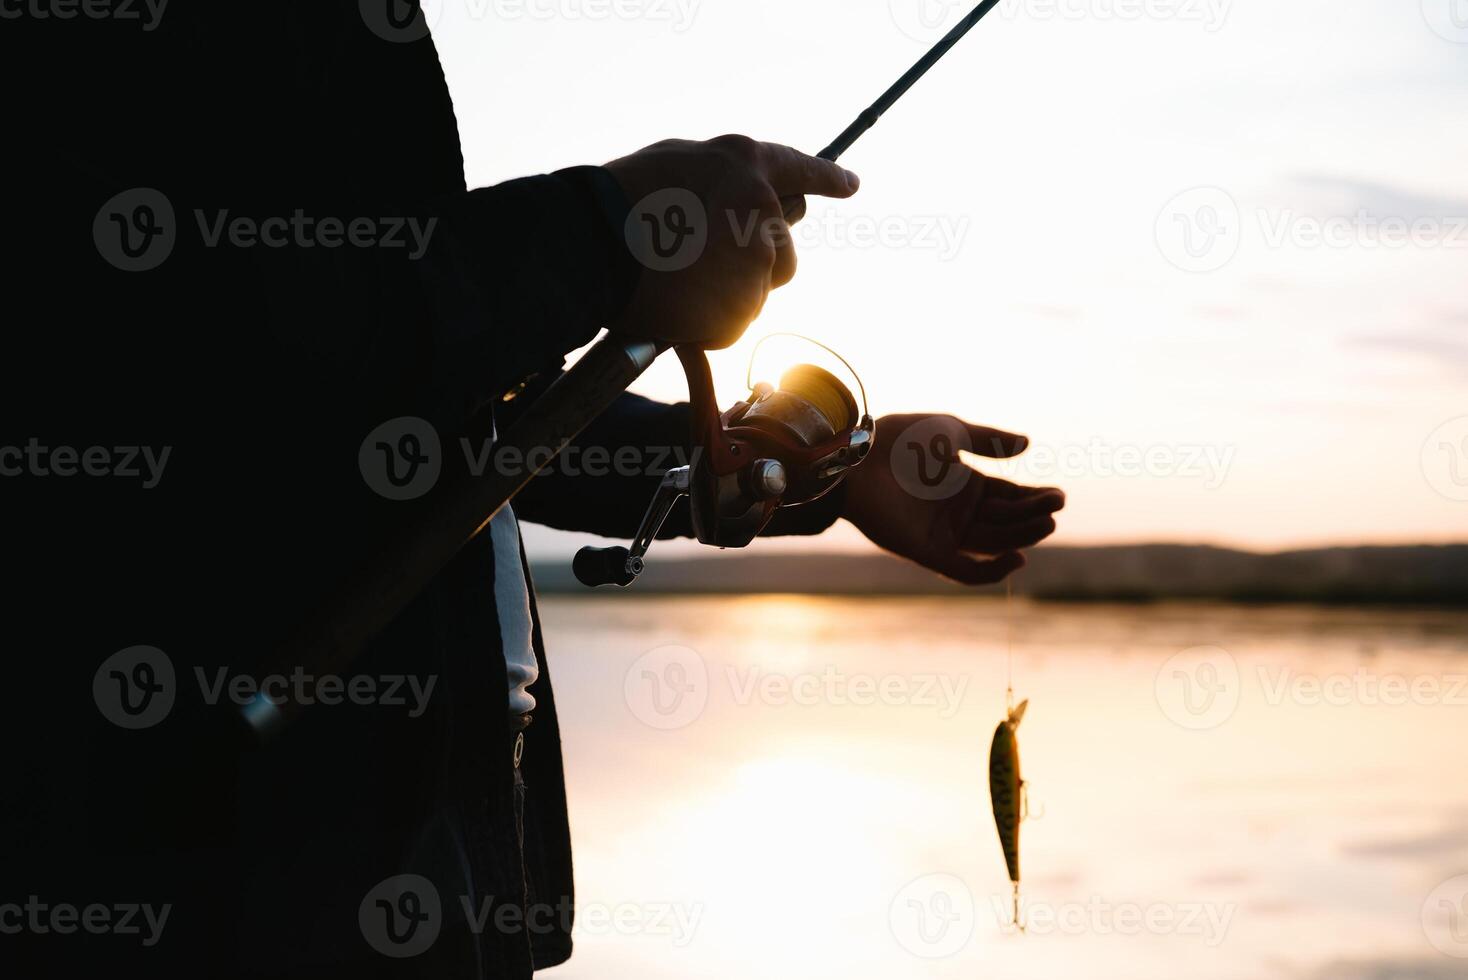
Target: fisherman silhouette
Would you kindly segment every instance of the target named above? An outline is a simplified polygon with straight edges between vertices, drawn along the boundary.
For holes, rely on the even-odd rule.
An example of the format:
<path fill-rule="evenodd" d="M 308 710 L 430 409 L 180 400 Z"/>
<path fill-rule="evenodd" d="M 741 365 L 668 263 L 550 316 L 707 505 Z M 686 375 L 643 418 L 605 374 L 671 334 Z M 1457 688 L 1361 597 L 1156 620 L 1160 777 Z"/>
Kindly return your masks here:
<path fill-rule="evenodd" d="M 372 434 L 393 420 L 421 420 L 440 440 L 432 463 L 461 472 L 468 462 L 451 449 L 509 426 L 601 329 L 670 342 L 727 347 L 796 270 L 790 235 L 745 240 L 686 206 L 655 232 L 660 249 L 702 235 L 698 259 L 644 267 L 625 236 L 636 203 L 674 188 L 693 197 L 704 215 L 731 211 L 780 222 L 784 200 L 855 193 L 855 175 L 792 149 L 739 136 L 659 143 L 616 160 L 467 189 L 450 93 L 417 4 L 316 0 L 310 3 L 166 6 L 146 30 L 122 20 L 26 18 L 6 24 L 18 54 L 1 71 L 18 100 L 6 170 L 14 208 L 4 239 L 16 320 L 7 338 L 4 448 L 34 436 L 74 456 L 75 476 L 5 476 L 4 536 L 13 577 L 9 606 L 33 628 L 13 636 L 11 736 L 4 812 L 6 891 L 100 904 L 165 903 L 172 909 L 156 945 L 115 930 L 29 931 L 5 947 L 38 953 L 23 975 L 75 977 L 95 968 L 195 977 L 432 976 L 522 978 L 571 956 L 571 857 L 557 712 L 517 521 L 630 538 L 661 473 L 551 473 L 533 481 L 339 677 L 311 680 L 321 704 L 267 749 L 243 748 L 223 720 L 260 688 L 267 655 L 332 587 L 435 501 L 424 442 Z M 836 493 L 776 515 L 767 534 L 814 534 L 845 518 L 879 545 L 964 584 L 994 583 L 1024 563 L 1019 551 L 1050 535 L 1063 495 L 973 474 L 940 500 L 913 496 L 900 480 L 905 429 L 938 416 L 902 415 L 879 419 L 875 453 Z M 420 874 L 443 896 L 443 928 L 419 956 L 387 957 L 364 938 L 357 911 L 380 883 Z M 108 656 L 141 643 L 164 652 L 175 670 L 172 710 L 145 727 L 124 727 L 99 710 L 91 691 Z M 690 447 L 689 408 L 626 394 L 577 439 L 583 447 Z M 118 446 L 172 451 L 158 482 L 90 475 L 85 463 Z M 419 715 L 380 697 L 388 677 L 438 680 Z M 1025 438 L 952 419 L 987 456 L 1022 452 Z M 687 508 L 676 509 L 661 536 L 691 536 Z M 486 903 L 483 921 L 457 914 L 461 898 Z M 421 255 L 405 246 L 407 228 L 428 229 Z M 136 694 L 150 697 L 149 677 L 127 672 Z"/>

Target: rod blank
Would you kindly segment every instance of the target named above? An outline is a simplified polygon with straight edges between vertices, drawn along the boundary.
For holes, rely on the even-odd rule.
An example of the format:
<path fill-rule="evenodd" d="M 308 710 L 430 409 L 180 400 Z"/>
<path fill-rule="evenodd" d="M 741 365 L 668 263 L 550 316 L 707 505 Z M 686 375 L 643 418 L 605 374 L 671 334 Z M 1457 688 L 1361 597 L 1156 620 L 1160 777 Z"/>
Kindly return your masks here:
<path fill-rule="evenodd" d="M 955 44 L 985 16 L 1001 0 L 983 0 L 869 107 L 865 110 L 829 145 L 818 154 L 820 158 L 833 162 L 843 153 L 864 133 L 873 126 L 884 113 Z"/>

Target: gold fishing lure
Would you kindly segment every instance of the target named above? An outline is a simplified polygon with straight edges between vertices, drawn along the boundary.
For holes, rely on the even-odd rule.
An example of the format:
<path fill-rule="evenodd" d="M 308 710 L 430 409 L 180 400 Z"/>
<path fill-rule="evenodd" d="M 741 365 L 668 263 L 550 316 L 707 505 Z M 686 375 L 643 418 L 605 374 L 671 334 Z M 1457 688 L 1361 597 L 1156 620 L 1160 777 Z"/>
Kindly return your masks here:
<path fill-rule="evenodd" d="M 997 830 L 1013 891 L 1013 913 L 1015 926 L 1023 932 L 1024 924 L 1020 915 L 1019 895 L 1020 879 L 1019 840 L 1020 823 L 1027 817 L 1027 802 L 1024 781 L 1021 776 L 1016 730 L 1025 713 L 1028 701 L 1022 701 L 1015 707 L 1011 700 L 1007 717 L 996 728 L 991 747 L 989 774 L 992 807 Z"/>

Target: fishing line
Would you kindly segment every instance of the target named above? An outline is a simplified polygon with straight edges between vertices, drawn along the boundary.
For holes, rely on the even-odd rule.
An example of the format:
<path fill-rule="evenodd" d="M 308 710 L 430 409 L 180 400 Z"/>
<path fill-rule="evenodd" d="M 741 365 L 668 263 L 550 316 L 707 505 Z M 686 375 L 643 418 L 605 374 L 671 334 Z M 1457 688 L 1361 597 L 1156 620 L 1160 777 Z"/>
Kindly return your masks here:
<path fill-rule="evenodd" d="M 1017 730 L 1027 707 L 1027 700 L 1015 705 L 1013 683 L 1014 634 L 1013 576 L 1006 579 L 1005 620 L 1006 646 L 1006 714 L 995 730 L 989 761 L 990 794 L 996 828 L 1012 888 L 1012 923 L 1021 934 L 1026 931 L 1020 896 L 1020 826 L 1028 816 L 1028 797 L 1026 784 L 1021 775 L 1017 738 Z"/>
<path fill-rule="evenodd" d="M 1006 713 L 1012 711 L 1014 706 L 1013 675 L 1014 618 L 1013 611 L 1013 575 L 1005 579 L 1006 589 L 1005 616 L 1006 620 Z"/>

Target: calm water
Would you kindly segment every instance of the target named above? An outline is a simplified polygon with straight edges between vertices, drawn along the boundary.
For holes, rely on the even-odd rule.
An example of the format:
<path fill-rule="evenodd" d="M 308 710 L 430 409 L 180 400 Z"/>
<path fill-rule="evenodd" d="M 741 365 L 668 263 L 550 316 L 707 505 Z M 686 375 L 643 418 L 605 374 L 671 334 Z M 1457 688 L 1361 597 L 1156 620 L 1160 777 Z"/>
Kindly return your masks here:
<path fill-rule="evenodd" d="M 563 722 L 579 894 L 578 955 L 555 975 L 572 980 L 687 978 L 1321 978 L 1468 977 L 1468 804 L 1468 614 L 1297 608 L 1056 606 L 984 600 L 664 599 L 621 597 L 546 600 L 543 613 Z M 1009 929 L 1010 889 L 988 807 L 987 745 L 1004 709 L 1010 631 L 1014 691 L 1031 702 L 1018 739 L 1034 814 L 1021 831 L 1028 934 Z"/>

